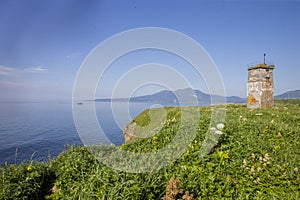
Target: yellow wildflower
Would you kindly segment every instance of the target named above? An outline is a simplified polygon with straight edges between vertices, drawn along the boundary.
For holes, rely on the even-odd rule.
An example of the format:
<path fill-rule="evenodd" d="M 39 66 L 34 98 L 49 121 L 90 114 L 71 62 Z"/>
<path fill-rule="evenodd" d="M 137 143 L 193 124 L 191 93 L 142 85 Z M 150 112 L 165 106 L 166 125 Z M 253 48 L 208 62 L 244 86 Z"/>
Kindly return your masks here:
<path fill-rule="evenodd" d="M 124 148 L 125 144 L 122 144 L 119 148 L 119 150 L 122 150 Z"/>
<path fill-rule="evenodd" d="M 30 171 L 31 173 L 32 169 L 31 167 L 27 167 L 26 169 L 29 173 Z"/>
<path fill-rule="evenodd" d="M 153 136 L 152 138 L 153 140 L 157 140 L 159 138 L 157 136 Z"/>

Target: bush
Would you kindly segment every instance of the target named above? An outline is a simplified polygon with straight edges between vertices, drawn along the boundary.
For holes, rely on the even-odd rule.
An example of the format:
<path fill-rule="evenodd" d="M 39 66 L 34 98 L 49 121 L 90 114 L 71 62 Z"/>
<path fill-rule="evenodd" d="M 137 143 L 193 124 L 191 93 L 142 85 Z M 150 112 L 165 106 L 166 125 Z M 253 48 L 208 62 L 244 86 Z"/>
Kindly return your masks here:
<path fill-rule="evenodd" d="M 49 167 L 49 163 L 42 163 L 32 161 L 28 163 L 22 163 L 18 165 L 12 165 L 14 164 L 4 166 L 0 168 L 1 175 L 0 182 L 0 199 L 6 199 L 4 200 L 13 199 L 43 199 L 45 195 L 51 193 L 52 183 L 55 177 L 53 171 Z"/>

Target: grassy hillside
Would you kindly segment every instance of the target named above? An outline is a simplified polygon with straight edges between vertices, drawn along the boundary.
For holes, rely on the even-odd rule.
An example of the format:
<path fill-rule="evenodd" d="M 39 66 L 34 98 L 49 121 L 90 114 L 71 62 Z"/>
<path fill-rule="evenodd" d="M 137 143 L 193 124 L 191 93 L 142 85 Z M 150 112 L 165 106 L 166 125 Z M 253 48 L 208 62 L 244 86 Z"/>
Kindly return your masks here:
<path fill-rule="evenodd" d="M 245 105 L 228 105 L 226 109 L 226 122 L 218 142 L 210 153 L 203 158 L 199 158 L 199 152 L 210 122 L 211 107 L 191 107 L 191 109 L 201 112 L 196 138 L 188 145 L 188 149 L 180 158 L 159 170 L 146 173 L 130 173 L 114 170 L 99 162 L 89 151 L 89 147 L 71 147 L 49 163 L 26 162 L 20 165 L 8 165 L 1 168 L 0 185 L 0 199 L 40 199 L 44 197 L 48 199 L 179 199 L 300 199 L 300 111 L 299 100 L 277 102 L 273 108 L 264 109 L 248 110 Z M 167 120 L 162 123 L 162 128 L 149 137 L 134 140 L 119 147 L 112 146 L 108 147 L 100 146 L 101 151 L 107 153 L 107 150 L 116 149 L 120 152 L 155 152 L 169 143 L 174 137 L 180 126 L 180 108 L 168 107 L 167 112 Z M 146 110 L 134 120 L 138 125 L 145 126 L 151 123 L 149 116 L 149 110 Z M 153 112 L 155 116 L 164 111 L 163 107 Z M 148 130 L 141 128 L 140 133 Z"/>

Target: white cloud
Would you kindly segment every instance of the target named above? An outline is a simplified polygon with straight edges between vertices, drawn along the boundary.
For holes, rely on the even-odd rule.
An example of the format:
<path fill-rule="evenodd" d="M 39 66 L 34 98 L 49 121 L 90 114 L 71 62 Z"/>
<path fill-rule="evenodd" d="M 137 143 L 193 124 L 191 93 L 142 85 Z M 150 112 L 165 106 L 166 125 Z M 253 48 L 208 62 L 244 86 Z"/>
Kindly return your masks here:
<path fill-rule="evenodd" d="M 49 69 L 44 68 L 40 66 L 37 67 L 27 68 L 24 69 L 24 71 L 35 73 L 38 73 L 47 71 Z"/>
<path fill-rule="evenodd" d="M 21 70 L 19 69 L 6 66 L 0 65 L 0 76 L 6 76 L 19 75 L 25 72 L 34 73 L 39 73 L 47 71 L 48 69 L 45 68 L 40 66 L 36 67 L 23 68 L 25 69 L 23 70 Z"/>
<path fill-rule="evenodd" d="M 0 65 L 0 75 L 2 75 L 6 76 L 11 74 L 16 70 L 13 68 L 9 67 Z"/>

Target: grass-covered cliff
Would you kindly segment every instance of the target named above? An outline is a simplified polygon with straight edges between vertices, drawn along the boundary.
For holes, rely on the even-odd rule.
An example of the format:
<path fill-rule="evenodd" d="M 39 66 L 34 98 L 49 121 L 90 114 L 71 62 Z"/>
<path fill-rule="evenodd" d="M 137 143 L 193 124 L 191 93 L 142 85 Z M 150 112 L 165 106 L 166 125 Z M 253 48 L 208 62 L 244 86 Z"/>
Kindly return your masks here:
<path fill-rule="evenodd" d="M 192 143 L 188 145 L 188 149 L 180 158 L 159 170 L 146 173 L 131 173 L 118 171 L 104 165 L 91 154 L 87 147 L 71 147 L 56 158 L 46 163 L 41 163 L 32 161 L 17 165 L 11 165 L 3 166 L 0 170 L 0 199 L 67 199 L 202 199 L 300 199 L 300 100 L 285 101 L 277 101 L 274 107 L 263 109 L 248 110 L 245 105 L 227 105 L 226 110 L 226 122 L 215 148 L 206 156 L 200 159 L 199 152 L 210 122 L 211 107 L 192 107 L 201 113 L 196 136 Z M 167 119 L 161 123 L 162 129 L 155 132 L 149 137 L 134 140 L 119 147 L 99 147 L 104 151 L 110 148 L 116 149 L 120 152 L 155 152 L 169 143 L 174 137 L 180 126 L 180 108 L 167 108 Z M 141 127 L 150 124 L 149 111 L 146 111 L 133 120 Z M 142 134 L 146 129 L 141 128 L 137 131 Z M 159 109 L 153 113 L 159 117 Z"/>

